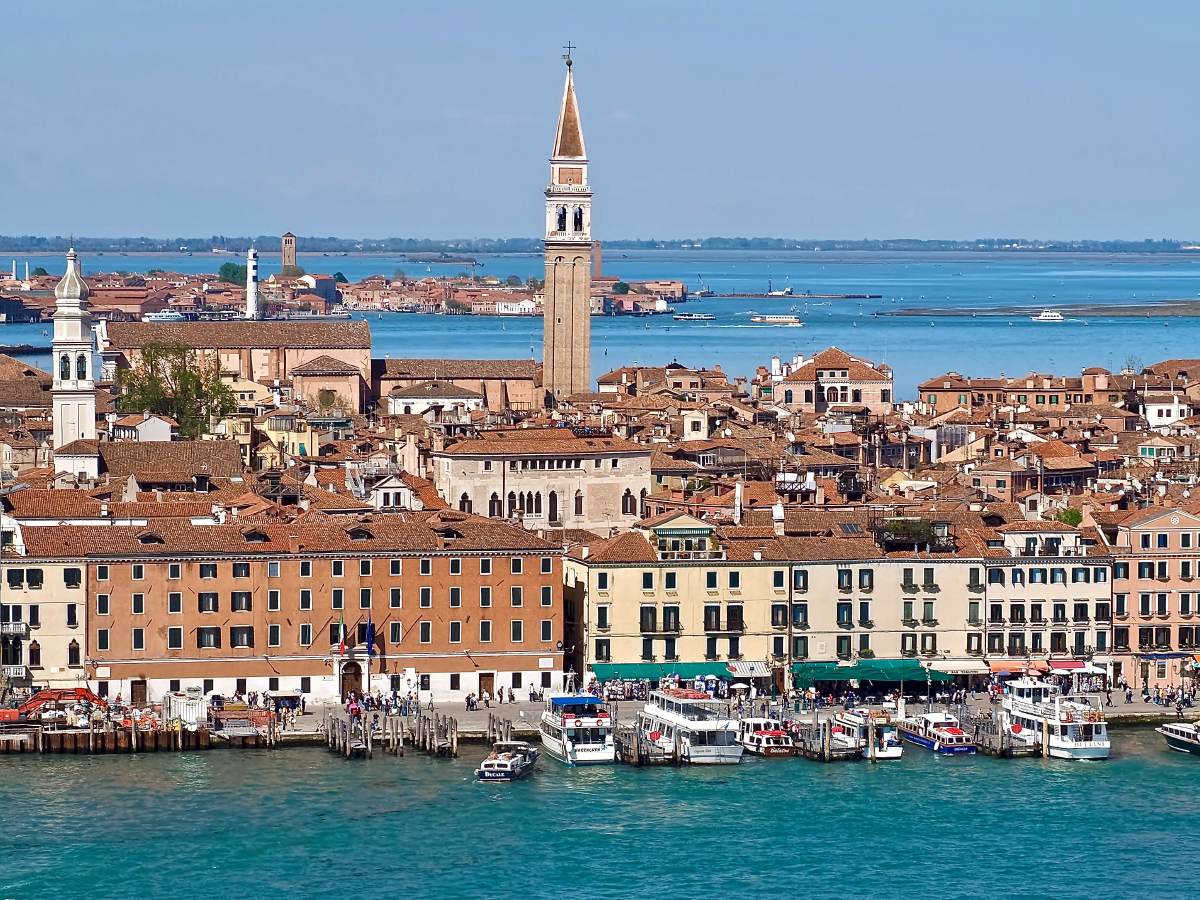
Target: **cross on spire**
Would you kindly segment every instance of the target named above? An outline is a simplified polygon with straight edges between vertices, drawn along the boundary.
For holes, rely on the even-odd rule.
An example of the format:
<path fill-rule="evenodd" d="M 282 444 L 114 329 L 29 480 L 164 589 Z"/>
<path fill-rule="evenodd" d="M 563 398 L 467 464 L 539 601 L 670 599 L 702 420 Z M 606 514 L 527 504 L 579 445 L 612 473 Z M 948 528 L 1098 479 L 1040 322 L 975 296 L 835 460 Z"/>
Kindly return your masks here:
<path fill-rule="evenodd" d="M 579 49 L 569 42 L 562 48 L 568 51 L 563 56 L 569 69 L 572 65 L 571 52 L 575 49 Z"/>

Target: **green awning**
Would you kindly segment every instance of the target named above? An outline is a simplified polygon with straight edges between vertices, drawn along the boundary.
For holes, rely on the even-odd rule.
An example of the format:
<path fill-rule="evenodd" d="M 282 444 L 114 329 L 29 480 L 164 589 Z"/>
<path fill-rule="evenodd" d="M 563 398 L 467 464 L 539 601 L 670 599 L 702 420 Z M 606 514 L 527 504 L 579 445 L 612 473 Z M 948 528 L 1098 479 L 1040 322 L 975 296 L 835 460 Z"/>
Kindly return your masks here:
<path fill-rule="evenodd" d="M 702 662 L 696 663 L 682 662 L 644 663 L 635 663 L 617 664 L 609 663 L 592 665 L 591 669 L 598 680 L 603 681 L 613 678 L 619 678 L 623 680 L 637 680 L 646 679 L 654 681 L 661 680 L 669 675 L 676 674 L 682 679 L 689 680 L 710 675 L 727 680 L 731 677 L 723 662 Z"/>
<path fill-rule="evenodd" d="M 860 659 L 854 665 L 843 666 L 830 662 L 795 663 L 792 668 L 797 687 L 806 688 L 812 685 L 814 681 L 841 681 L 846 680 L 898 682 L 903 681 L 917 682 L 929 680 L 939 682 L 952 680 L 952 676 L 934 669 L 930 674 L 918 659 L 906 659 L 886 660 Z"/>

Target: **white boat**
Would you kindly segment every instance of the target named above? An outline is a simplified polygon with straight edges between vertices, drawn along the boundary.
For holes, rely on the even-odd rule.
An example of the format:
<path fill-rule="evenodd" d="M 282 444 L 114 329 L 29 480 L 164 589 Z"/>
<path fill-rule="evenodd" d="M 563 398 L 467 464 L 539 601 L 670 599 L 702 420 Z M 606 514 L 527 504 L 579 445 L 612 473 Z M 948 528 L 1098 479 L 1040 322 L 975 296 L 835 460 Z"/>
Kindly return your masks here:
<path fill-rule="evenodd" d="M 739 721 L 737 742 L 749 753 L 766 757 L 788 757 L 796 755 L 796 747 L 791 735 L 785 730 L 780 720 L 768 718 L 744 718 Z"/>
<path fill-rule="evenodd" d="M 1044 740 L 1049 739 L 1048 755 L 1055 758 L 1072 759 L 1106 759 L 1111 751 L 1103 709 L 1098 696 L 1066 696 L 1056 686 L 1038 679 L 1023 677 L 1008 683 L 1008 691 L 1000 703 L 1007 716 L 1007 727 L 1013 737 L 1014 745 L 1024 744 L 1026 749 L 1041 748 Z"/>
<path fill-rule="evenodd" d="M 861 750 L 863 758 L 886 759 L 901 759 L 903 747 L 896 721 L 886 712 L 871 712 L 866 709 L 855 709 L 835 714 L 833 722 L 833 741 Z M 872 726 L 874 730 L 874 754 L 871 750 Z"/>
<path fill-rule="evenodd" d="M 186 319 L 178 310 L 168 309 L 157 312 L 146 313 L 142 317 L 142 322 L 180 322 Z"/>
<path fill-rule="evenodd" d="M 951 714 L 943 712 L 932 712 L 906 717 L 899 724 L 899 731 L 902 739 L 942 754 L 975 754 L 976 748 L 971 737 L 959 727 L 959 721 Z"/>
<path fill-rule="evenodd" d="M 1057 311 L 1049 309 L 1043 309 L 1040 315 L 1030 318 L 1035 322 L 1060 322 L 1064 321 L 1064 317 Z"/>
<path fill-rule="evenodd" d="M 683 314 L 675 314 L 672 318 L 677 321 L 715 321 L 716 315 L 701 313 L 685 313 Z"/>
<path fill-rule="evenodd" d="M 547 698 L 539 725 L 542 744 L 548 754 L 570 766 L 598 764 L 610 764 L 615 762 L 614 723 L 603 702 L 593 694 L 551 696 Z"/>
<path fill-rule="evenodd" d="M 527 743 L 514 741 L 515 742 L 498 742 L 493 745 L 492 751 L 476 770 L 477 778 L 486 781 L 510 781 L 520 779 L 531 771 L 539 756 L 539 752 Z"/>
<path fill-rule="evenodd" d="M 1174 722 L 1164 724 L 1154 730 L 1163 736 L 1170 748 L 1177 751 L 1200 755 L 1200 733 L 1195 722 Z"/>
<path fill-rule="evenodd" d="M 668 756 L 687 764 L 736 764 L 740 762 L 744 747 L 737 742 L 738 723 L 724 714 L 725 702 L 710 698 L 707 693 L 682 688 L 651 692 L 644 708 L 637 715 L 636 727 L 644 740 Z"/>
<path fill-rule="evenodd" d="M 757 314 L 751 316 L 750 322 L 757 324 L 767 324 L 779 326 L 800 326 L 803 324 L 797 316 L 791 315 L 779 315 Z"/>

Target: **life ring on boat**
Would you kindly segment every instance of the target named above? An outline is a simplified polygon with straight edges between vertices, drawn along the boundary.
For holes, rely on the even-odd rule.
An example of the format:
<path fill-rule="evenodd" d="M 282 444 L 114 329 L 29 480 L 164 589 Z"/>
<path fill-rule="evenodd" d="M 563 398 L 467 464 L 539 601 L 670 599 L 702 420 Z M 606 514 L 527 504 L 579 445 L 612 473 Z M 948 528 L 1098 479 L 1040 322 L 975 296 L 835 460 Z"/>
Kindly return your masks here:
<path fill-rule="evenodd" d="M 1073 713 L 1069 711 L 1064 711 L 1060 713 L 1060 720 L 1066 723 L 1072 723 L 1074 719 Z"/>
<path fill-rule="evenodd" d="M 582 727 L 582 720 L 577 718 L 573 721 L 573 726 L 577 728 Z"/>
<path fill-rule="evenodd" d="M 1098 721 L 1098 716 L 1097 712 L 1093 710 L 1087 714 L 1087 722 L 1094 723 Z"/>

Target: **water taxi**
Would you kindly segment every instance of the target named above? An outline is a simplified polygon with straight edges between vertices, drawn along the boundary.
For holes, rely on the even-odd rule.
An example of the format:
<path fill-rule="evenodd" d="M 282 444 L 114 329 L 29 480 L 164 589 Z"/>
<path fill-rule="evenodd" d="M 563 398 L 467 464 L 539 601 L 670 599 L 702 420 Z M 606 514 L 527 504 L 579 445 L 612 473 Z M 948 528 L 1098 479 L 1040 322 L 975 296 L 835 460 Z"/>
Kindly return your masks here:
<path fill-rule="evenodd" d="M 522 778 L 532 770 L 540 754 L 537 750 L 524 741 L 495 742 L 491 753 L 475 771 L 478 778 L 484 781 L 510 781 Z"/>
<path fill-rule="evenodd" d="M 712 314 L 697 313 L 674 314 L 672 318 L 677 321 L 716 321 L 716 316 Z"/>
<path fill-rule="evenodd" d="M 1072 759 L 1104 759 L 1109 756 L 1110 748 L 1103 708 L 1098 697 L 1066 696 L 1055 686 L 1039 679 L 1024 677 L 1008 682 L 1008 692 L 1001 701 L 1001 707 L 1007 713 L 1008 727 L 1015 744 L 1023 744 L 1028 748 L 1041 748 L 1048 735 L 1048 755 L 1055 758 Z"/>
<path fill-rule="evenodd" d="M 603 702 L 593 694 L 548 696 L 539 725 L 542 744 L 548 754 L 570 766 L 597 764 L 610 764 L 615 762 L 614 723 Z"/>
<path fill-rule="evenodd" d="M 833 741 L 860 750 L 863 757 L 869 759 L 900 759 L 904 750 L 898 728 L 891 715 L 885 712 L 873 713 L 866 709 L 855 709 L 835 714 L 833 721 Z M 874 729 L 874 754 L 871 750 L 872 725 Z"/>
<path fill-rule="evenodd" d="M 1200 733 L 1195 722 L 1175 722 L 1165 724 L 1155 729 L 1157 733 L 1161 734 L 1170 748 L 1177 751 L 1200 755 Z"/>
<path fill-rule="evenodd" d="M 749 753 L 766 757 L 789 757 L 796 755 L 796 746 L 791 736 L 783 727 L 779 720 L 767 718 L 745 718 L 740 720 L 736 741 Z"/>
<path fill-rule="evenodd" d="M 738 764 L 744 748 L 737 740 L 738 725 L 736 721 L 725 716 L 725 701 L 714 700 L 707 693 L 684 689 L 669 689 L 650 692 L 646 705 L 637 715 L 636 727 L 643 738 L 659 751 L 686 764 Z"/>
<path fill-rule="evenodd" d="M 750 322 L 757 324 L 766 324 L 778 326 L 799 326 L 804 325 L 796 315 L 782 315 L 756 314 L 751 316 Z"/>
<path fill-rule="evenodd" d="M 907 717 L 899 723 L 899 731 L 902 739 L 942 754 L 972 754 L 976 752 L 976 748 L 971 737 L 959 727 L 959 722 L 953 715 L 943 712 L 930 712 Z"/>
<path fill-rule="evenodd" d="M 1057 311 L 1049 309 L 1044 309 L 1037 317 L 1031 317 L 1031 321 L 1038 322 L 1060 322 L 1064 321 L 1064 317 Z"/>

